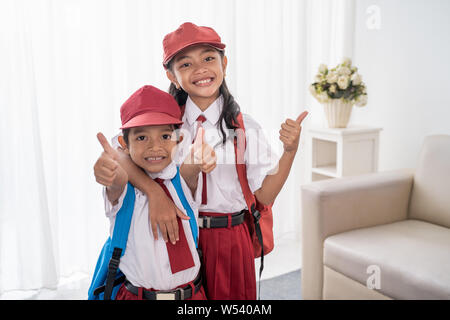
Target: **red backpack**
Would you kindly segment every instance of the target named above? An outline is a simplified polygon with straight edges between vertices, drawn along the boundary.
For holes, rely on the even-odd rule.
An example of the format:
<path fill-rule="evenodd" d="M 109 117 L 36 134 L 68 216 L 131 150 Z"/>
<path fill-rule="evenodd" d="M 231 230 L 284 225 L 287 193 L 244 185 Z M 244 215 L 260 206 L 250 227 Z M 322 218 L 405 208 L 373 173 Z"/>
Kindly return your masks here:
<path fill-rule="evenodd" d="M 251 191 L 248 184 L 247 174 L 244 156 L 246 145 L 245 128 L 242 115 L 240 112 L 237 117 L 237 127 L 243 130 L 237 130 L 237 133 L 234 139 L 234 145 L 236 157 L 236 168 L 238 177 L 249 212 L 245 218 L 245 222 L 248 228 L 253 245 L 255 258 L 261 257 L 261 264 L 263 267 L 263 257 L 272 251 L 274 247 L 272 204 L 267 206 L 260 203 Z"/>

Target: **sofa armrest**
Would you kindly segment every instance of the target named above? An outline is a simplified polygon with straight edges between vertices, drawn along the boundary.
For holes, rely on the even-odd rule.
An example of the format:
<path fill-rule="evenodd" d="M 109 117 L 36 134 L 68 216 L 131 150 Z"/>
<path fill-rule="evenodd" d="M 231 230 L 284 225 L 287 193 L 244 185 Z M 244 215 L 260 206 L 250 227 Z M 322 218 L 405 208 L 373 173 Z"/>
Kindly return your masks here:
<path fill-rule="evenodd" d="M 322 299 L 323 277 L 323 243 L 326 238 L 332 235 L 355 229 L 390 223 L 407 219 L 409 201 L 414 175 L 411 169 L 369 174 L 315 182 L 301 187 L 302 205 L 302 294 L 304 299 Z"/>

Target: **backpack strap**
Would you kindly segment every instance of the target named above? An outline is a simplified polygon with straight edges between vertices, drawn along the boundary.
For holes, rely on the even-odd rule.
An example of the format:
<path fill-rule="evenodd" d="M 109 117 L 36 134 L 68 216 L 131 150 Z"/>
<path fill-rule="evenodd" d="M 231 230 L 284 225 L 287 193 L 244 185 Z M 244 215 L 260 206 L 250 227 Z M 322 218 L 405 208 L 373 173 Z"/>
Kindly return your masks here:
<path fill-rule="evenodd" d="M 198 231 L 197 220 L 194 213 L 187 200 L 184 194 L 181 184 L 180 177 L 179 168 L 177 165 L 177 172 L 176 176 L 172 179 L 172 183 L 183 206 L 187 213 L 190 218 L 189 222 L 194 240 L 197 248 L 198 248 Z M 183 117 L 185 113 L 186 106 L 185 104 L 181 106 L 180 105 L 181 117 Z"/>
<path fill-rule="evenodd" d="M 236 166 L 238 177 L 248 209 L 252 215 L 256 210 L 256 200 L 254 195 L 251 191 L 248 182 L 246 167 L 244 156 L 245 155 L 246 143 L 245 128 L 242 116 L 242 113 L 239 113 L 237 117 L 237 122 L 238 130 L 235 130 L 236 133 L 234 141 L 234 146 L 236 158 Z"/>
<path fill-rule="evenodd" d="M 198 247 L 198 228 L 196 218 L 194 213 L 187 200 L 183 191 L 180 178 L 179 168 L 177 165 L 177 172 L 175 176 L 171 181 L 184 208 L 190 218 L 189 222 L 193 238 L 195 242 L 197 249 Z"/>
<path fill-rule="evenodd" d="M 237 122 L 238 130 L 235 130 L 236 134 L 234 140 L 234 146 L 236 158 L 236 168 L 238 177 L 245 200 L 250 213 L 253 218 L 253 221 L 255 225 L 255 233 L 258 240 L 261 246 L 261 258 L 259 272 L 259 279 L 261 279 L 262 272 L 264 268 L 264 261 L 263 238 L 259 221 L 261 217 L 261 215 L 256 206 L 256 199 L 254 195 L 251 191 L 248 182 L 246 166 L 244 156 L 245 155 L 246 143 L 245 128 L 242 115 L 240 111 L 237 117 Z"/>
<path fill-rule="evenodd" d="M 133 186 L 129 183 L 127 185 L 127 191 L 122 206 L 116 215 L 110 249 L 111 258 L 109 262 L 105 285 L 104 298 L 106 300 L 110 300 L 114 286 L 115 277 L 118 269 L 121 257 L 125 252 L 131 221 L 134 209 L 135 197 L 135 191 Z"/>

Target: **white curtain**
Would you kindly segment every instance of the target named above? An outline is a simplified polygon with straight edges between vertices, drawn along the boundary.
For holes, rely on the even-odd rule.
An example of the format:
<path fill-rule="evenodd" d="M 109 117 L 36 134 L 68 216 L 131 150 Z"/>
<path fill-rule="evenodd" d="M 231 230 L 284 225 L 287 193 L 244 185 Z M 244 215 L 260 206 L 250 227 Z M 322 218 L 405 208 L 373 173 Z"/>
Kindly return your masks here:
<path fill-rule="evenodd" d="M 306 19 L 307 36 L 306 47 L 306 72 L 310 84 L 318 71 L 318 66 L 323 63 L 333 67 L 340 63 L 344 57 L 353 58 L 355 18 L 356 0 L 340 0 L 336 1 L 322 0 L 308 0 L 306 6 L 306 10 L 308 13 Z M 325 118 L 323 114 L 323 109 L 317 101 L 309 93 L 306 97 L 306 103 L 312 110 L 317 111 L 310 114 L 310 124 L 319 125 L 325 125 Z"/>
<path fill-rule="evenodd" d="M 145 83 L 167 90 L 169 84 L 161 64 L 163 36 L 186 21 L 214 27 L 227 45 L 228 66 L 227 82 L 243 112 L 251 114 L 265 129 L 269 139 L 281 154 L 282 146 L 278 139 L 279 126 L 287 117 L 294 118 L 306 108 L 314 115 L 307 89 L 318 64 L 331 62 L 341 54 L 351 56 L 352 41 L 351 18 L 355 1 L 243 0 L 212 1 L 202 0 L 0 0 L 0 7 L 0 293 L 20 289 L 56 288 L 61 277 L 78 272 L 91 273 L 101 246 L 107 235 L 108 221 L 104 216 L 101 188 L 95 181 L 92 167 L 101 150 L 95 136 L 100 131 L 110 137 L 117 133 L 120 125 L 119 108 L 129 95 Z M 299 194 L 304 175 L 304 141 L 302 141 L 292 172 L 274 207 L 274 230 L 276 239 L 300 239 L 301 216 Z M 335 28 L 342 25 L 340 19 L 347 21 L 344 28 Z"/>

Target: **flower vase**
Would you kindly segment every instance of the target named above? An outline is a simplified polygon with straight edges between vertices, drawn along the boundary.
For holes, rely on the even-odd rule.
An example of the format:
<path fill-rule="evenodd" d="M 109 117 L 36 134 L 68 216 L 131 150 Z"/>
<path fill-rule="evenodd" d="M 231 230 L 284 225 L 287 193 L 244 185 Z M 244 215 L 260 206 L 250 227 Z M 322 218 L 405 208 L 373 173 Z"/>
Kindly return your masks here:
<path fill-rule="evenodd" d="M 351 102 L 345 102 L 341 99 L 331 99 L 329 103 L 324 103 L 324 110 L 327 120 L 329 128 L 346 128 L 349 121 L 353 105 Z"/>

